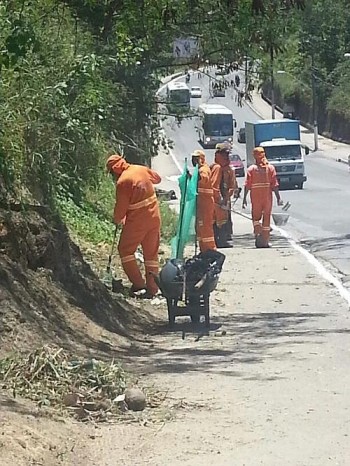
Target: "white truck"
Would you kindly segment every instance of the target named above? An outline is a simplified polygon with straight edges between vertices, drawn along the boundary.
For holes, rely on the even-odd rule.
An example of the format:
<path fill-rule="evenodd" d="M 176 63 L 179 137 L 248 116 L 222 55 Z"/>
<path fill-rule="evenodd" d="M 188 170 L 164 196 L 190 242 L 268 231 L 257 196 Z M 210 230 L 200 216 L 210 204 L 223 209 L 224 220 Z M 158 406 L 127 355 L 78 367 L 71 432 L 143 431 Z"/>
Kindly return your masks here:
<path fill-rule="evenodd" d="M 307 178 L 305 173 L 304 154 L 309 154 L 309 149 L 303 146 L 300 140 L 300 128 L 299 121 L 287 119 L 277 119 L 273 120 L 260 120 L 253 123 L 245 122 L 246 148 L 246 154 L 247 168 L 254 163 L 253 151 L 254 147 L 260 146 L 264 148 L 266 156 L 269 162 L 275 166 L 280 186 L 293 186 L 303 190 L 303 185 Z"/>

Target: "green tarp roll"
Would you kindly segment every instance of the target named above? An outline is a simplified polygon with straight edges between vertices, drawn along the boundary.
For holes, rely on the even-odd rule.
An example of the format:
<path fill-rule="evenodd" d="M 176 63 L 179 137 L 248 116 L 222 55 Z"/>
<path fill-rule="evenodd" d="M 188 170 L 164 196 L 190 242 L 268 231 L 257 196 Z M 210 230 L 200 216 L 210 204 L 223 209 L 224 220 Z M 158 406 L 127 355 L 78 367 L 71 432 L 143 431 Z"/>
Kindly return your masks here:
<path fill-rule="evenodd" d="M 180 212 L 177 225 L 177 232 L 175 237 L 171 241 L 172 253 L 171 258 L 183 259 L 185 245 L 191 241 L 195 241 L 196 200 L 197 202 L 198 171 L 198 166 L 196 166 L 192 175 L 189 174 L 187 164 L 187 160 L 185 163 L 183 173 L 178 179 L 181 194 L 180 203 Z"/>

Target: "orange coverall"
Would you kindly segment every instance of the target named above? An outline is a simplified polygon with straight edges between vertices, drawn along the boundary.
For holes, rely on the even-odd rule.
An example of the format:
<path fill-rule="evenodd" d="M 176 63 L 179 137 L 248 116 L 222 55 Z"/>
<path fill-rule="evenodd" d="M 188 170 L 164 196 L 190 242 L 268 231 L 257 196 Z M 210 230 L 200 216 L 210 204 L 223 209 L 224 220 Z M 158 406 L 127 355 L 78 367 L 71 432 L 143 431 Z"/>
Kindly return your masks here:
<path fill-rule="evenodd" d="M 114 220 L 115 224 L 124 223 L 118 246 L 118 250 L 120 255 L 123 268 L 133 286 L 133 292 L 147 287 L 148 294 L 156 295 L 158 288 L 151 273 L 158 274 L 158 253 L 160 238 L 160 229 L 161 221 L 158 203 L 153 184 L 160 184 L 161 178 L 157 173 L 147 167 L 127 163 L 120 155 L 112 155 L 107 162 L 107 169 L 117 176 L 116 187 L 116 202 L 114 210 Z M 137 248 L 141 244 L 145 261 L 146 283 L 142 276 L 134 255 Z"/>
<path fill-rule="evenodd" d="M 216 250 L 216 248 L 213 230 L 214 208 L 214 202 L 212 185 L 211 180 L 211 173 L 209 165 L 205 161 L 205 153 L 199 150 L 192 154 L 199 157 L 199 171 L 198 192 L 197 201 L 196 224 L 196 230 L 200 251 L 204 252 L 208 250 Z"/>
<path fill-rule="evenodd" d="M 252 218 L 255 236 L 261 235 L 262 238 L 265 244 L 268 244 L 270 236 L 270 224 L 273 200 L 272 193 L 274 189 L 278 187 L 278 183 L 276 173 L 274 166 L 268 163 L 265 157 L 264 157 L 261 164 L 257 158 L 257 164 L 252 165 L 248 168 L 245 183 L 245 187 L 250 190 L 250 195 L 252 206 Z"/>
<path fill-rule="evenodd" d="M 213 187 L 215 207 L 214 214 L 214 218 L 216 226 L 219 228 L 223 227 L 229 220 L 229 216 L 231 215 L 230 208 L 230 200 L 235 191 L 238 187 L 234 171 L 230 168 L 228 154 L 227 156 L 223 155 L 218 151 L 215 155 L 215 162 L 211 167 L 211 178 Z M 226 209 L 222 208 L 226 206 Z"/>

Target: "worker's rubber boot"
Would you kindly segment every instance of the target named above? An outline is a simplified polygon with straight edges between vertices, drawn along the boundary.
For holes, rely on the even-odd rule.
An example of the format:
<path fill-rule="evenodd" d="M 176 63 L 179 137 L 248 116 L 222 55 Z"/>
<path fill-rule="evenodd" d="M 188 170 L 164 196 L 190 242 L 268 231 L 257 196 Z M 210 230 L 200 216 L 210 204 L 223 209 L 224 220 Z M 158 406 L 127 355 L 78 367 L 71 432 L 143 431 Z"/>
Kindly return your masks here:
<path fill-rule="evenodd" d="M 231 216 L 230 216 L 228 221 L 226 225 L 227 235 L 227 241 L 229 242 L 233 242 L 234 239 L 233 234 L 233 225 Z"/>
<path fill-rule="evenodd" d="M 220 249 L 221 248 L 222 248 L 233 247 L 227 243 L 226 238 L 226 232 L 224 227 L 220 228 L 215 224 L 214 223 L 213 227 L 215 243 L 216 247 Z"/>
<path fill-rule="evenodd" d="M 260 236 L 260 234 L 256 236 L 255 243 L 255 247 L 258 248 L 270 248 L 270 244 L 263 239 L 261 234 Z"/>
<path fill-rule="evenodd" d="M 263 247 L 263 240 L 261 234 L 259 234 L 255 236 L 255 246 L 256 248 L 260 248 Z"/>
<path fill-rule="evenodd" d="M 143 296 L 142 294 L 142 299 L 152 299 L 156 297 L 161 297 L 162 295 L 160 291 L 158 291 L 155 293 L 148 290 L 147 290 L 145 294 Z"/>
<path fill-rule="evenodd" d="M 129 294 L 130 297 L 138 298 L 142 298 L 147 292 L 146 288 L 137 288 L 133 285 L 130 289 Z"/>
<path fill-rule="evenodd" d="M 220 234 L 219 229 L 215 223 L 214 222 L 213 228 L 215 243 L 216 247 L 219 248 L 220 246 L 219 247 L 220 239 Z"/>
<path fill-rule="evenodd" d="M 231 218 L 229 218 L 229 220 L 225 226 L 225 238 L 227 246 L 225 247 L 233 247 L 233 227 Z"/>

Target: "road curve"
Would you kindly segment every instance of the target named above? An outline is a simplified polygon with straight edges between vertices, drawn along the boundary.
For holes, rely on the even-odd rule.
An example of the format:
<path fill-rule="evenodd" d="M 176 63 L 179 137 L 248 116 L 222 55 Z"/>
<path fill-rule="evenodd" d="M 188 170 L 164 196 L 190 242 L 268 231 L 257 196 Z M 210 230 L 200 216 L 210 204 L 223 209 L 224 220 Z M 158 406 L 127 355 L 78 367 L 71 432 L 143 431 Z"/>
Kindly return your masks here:
<path fill-rule="evenodd" d="M 306 157 L 306 170 L 308 178 L 303 190 L 286 190 L 282 192 L 283 199 L 290 202 L 292 206 L 289 211 L 290 215 L 289 221 L 285 228 L 292 236 L 303 243 L 318 257 L 333 265 L 342 274 L 345 284 L 350 280 L 350 174 L 346 165 L 336 163 L 321 153 L 312 153 Z M 185 119 L 179 125 L 172 116 L 162 123 L 166 134 L 173 142 L 172 153 L 182 167 L 185 157 L 189 156 L 194 149 L 201 148 L 196 133 L 193 119 Z M 237 130 L 244 125 L 245 120 L 253 122 L 260 118 L 249 105 L 245 104 L 240 108 L 235 101 L 235 90 L 227 89 L 225 98 L 209 98 L 209 77 L 202 74 L 200 79 L 195 72 L 191 79 L 190 85 L 200 86 L 203 90 L 203 95 L 201 99 L 191 99 L 191 106 L 196 107 L 203 102 L 220 103 L 232 110 L 237 122 Z M 241 157 L 245 159 L 245 144 L 239 144 L 235 137 L 234 149 Z M 209 163 L 213 162 L 214 150 L 205 150 L 206 156 Z M 173 166 L 174 175 L 178 174 L 178 170 Z"/>

